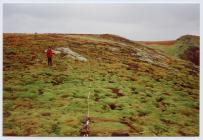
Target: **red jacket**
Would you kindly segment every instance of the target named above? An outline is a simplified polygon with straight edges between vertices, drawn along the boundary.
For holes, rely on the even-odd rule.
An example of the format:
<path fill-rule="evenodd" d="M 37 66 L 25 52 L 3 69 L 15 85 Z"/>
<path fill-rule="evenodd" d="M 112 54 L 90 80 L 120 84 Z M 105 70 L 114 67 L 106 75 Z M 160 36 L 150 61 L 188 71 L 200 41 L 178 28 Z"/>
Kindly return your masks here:
<path fill-rule="evenodd" d="M 47 57 L 50 58 L 52 57 L 52 53 L 53 54 L 51 49 L 49 48 L 47 51 Z"/>

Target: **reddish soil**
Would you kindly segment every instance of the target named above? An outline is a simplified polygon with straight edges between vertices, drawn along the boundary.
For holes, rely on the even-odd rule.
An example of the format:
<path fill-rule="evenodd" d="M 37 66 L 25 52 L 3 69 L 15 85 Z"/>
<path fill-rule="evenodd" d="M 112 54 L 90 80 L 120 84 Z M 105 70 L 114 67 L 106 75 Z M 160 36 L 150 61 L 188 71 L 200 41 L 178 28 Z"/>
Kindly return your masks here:
<path fill-rule="evenodd" d="M 167 41 L 145 41 L 141 43 L 144 43 L 146 45 L 167 45 L 165 46 L 173 45 L 175 42 L 175 40 L 171 40 Z"/>
<path fill-rule="evenodd" d="M 114 88 L 109 88 L 113 91 L 111 92 L 117 94 L 117 96 L 124 96 L 124 95 L 121 91 L 120 89 Z"/>
<path fill-rule="evenodd" d="M 124 133 L 114 132 L 113 131 L 112 136 L 129 136 L 129 134 L 128 133 Z"/>

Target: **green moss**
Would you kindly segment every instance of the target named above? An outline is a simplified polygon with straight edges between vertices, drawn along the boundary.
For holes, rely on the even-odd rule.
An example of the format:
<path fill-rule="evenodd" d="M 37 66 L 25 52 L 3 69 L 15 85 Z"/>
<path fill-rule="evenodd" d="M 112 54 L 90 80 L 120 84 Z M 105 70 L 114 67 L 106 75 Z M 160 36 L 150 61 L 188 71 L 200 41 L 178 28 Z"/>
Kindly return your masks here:
<path fill-rule="evenodd" d="M 96 36 L 84 36 L 76 35 L 75 40 L 66 36 L 61 35 L 57 37 L 46 35 L 37 35 L 37 39 L 33 39 L 34 36 L 26 35 L 24 39 L 32 43 L 33 47 L 28 47 L 24 43 L 18 50 L 13 43 L 17 41 L 5 41 L 10 47 L 4 47 L 4 59 L 6 70 L 4 71 L 3 100 L 4 117 L 3 125 L 4 135 L 53 136 L 79 136 L 79 131 L 82 126 L 80 121 L 82 117 L 87 115 L 87 96 L 91 91 L 89 107 L 91 121 L 90 122 L 90 136 L 111 136 L 112 132 L 124 132 L 128 133 L 132 136 L 179 136 L 183 135 L 196 136 L 199 132 L 199 77 L 198 72 L 194 72 L 194 75 L 187 75 L 196 68 L 185 67 L 190 64 L 168 56 L 171 61 L 168 68 L 162 68 L 143 62 L 136 58 L 129 55 L 135 46 L 131 46 L 122 42 L 116 44 L 124 50 L 116 52 L 107 51 L 106 46 L 111 47 L 111 43 L 115 43 L 115 40 L 103 39 Z M 64 45 L 69 46 L 74 50 L 90 59 L 88 62 L 79 62 L 63 56 L 54 55 L 54 67 L 47 67 L 45 56 L 42 52 L 49 45 L 57 46 Z M 32 56 L 33 48 L 38 52 L 37 57 L 41 62 L 33 61 L 34 64 L 29 63 L 30 58 L 26 55 L 22 55 L 17 56 L 15 61 L 11 63 L 10 54 L 20 53 L 21 54 L 25 51 Z M 131 70 L 127 69 L 129 63 L 134 63 L 138 67 Z M 122 94 L 118 94 L 112 91 L 112 87 L 118 89 Z M 101 45 L 96 41 L 107 41 L 108 45 Z M 80 42 L 90 40 L 94 42 L 88 44 Z M 50 39 L 56 39 L 56 42 L 50 42 Z M 129 52 L 127 56 L 124 55 L 125 51 Z M 151 55 L 157 55 L 154 51 Z M 90 63 L 90 72 L 89 69 L 89 61 Z"/>

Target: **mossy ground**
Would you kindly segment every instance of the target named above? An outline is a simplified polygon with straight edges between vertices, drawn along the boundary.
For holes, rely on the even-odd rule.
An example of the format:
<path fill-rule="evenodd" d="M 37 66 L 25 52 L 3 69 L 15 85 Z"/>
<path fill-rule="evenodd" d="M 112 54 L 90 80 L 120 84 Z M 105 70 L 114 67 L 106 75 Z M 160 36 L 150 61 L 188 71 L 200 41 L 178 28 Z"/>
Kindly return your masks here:
<path fill-rule="evenodd" d="M 4 37 L 4 47 L 3 96 L 3 135 L 8 136 L 80 136 L 79 130 L 82 127 L 81 118 L 87 114 L 87 100 L 88 92 L 91 91 L 90 102 L 90 136 L 110 136 L 114 132 L 124 132 L 132 136 L 199 136 L 199 72 L 193 67 L 188 67 L 188 62 L 177 60 L 171 61 L 170 67 L 177 68 L 176 72 L 171 70 L 154 66 L 144 62 L 138 61 L 134 62 L 129 56 L 124 57 L 102 49 L 101 45 L 93 45 L 89 48 L 87 42 L 83 41 L 84 44 L 79 44 L 84 37 L 68 38 L 62 38 L 52 35 L 18 35 L 6 34 Z M 67 45 L 88 58 L 89 62 L 74 61 L 62 55 L 54 55 L 52 68 L 47 66 L 45 50 L 47 46 L 64 46 Z M 130 67 L 126 61 L 135 63 L 137 67 Z M 92 38 L 97 43 L 97 37 Z M 84 39 L 89 40 L 90 36 Z"/>

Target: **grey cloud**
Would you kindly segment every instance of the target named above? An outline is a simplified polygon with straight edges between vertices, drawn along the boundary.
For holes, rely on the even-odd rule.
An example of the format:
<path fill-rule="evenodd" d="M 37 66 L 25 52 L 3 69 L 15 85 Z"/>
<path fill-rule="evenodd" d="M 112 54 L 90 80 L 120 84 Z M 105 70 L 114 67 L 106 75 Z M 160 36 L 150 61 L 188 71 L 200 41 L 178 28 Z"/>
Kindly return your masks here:
<path fill-rule="evenodd" d="M 163 40 L 174 39 L 182 35 L 187 34 L 192 34 L 199 35 L 200 17 L 200 9 L 199 4 L 4 4 L 3 9 L 3 32 L 37 32 L 41 33 L 45 32 L 68 33 L 110 33 L 120 35 L 131 39 L 138 40 Z"/>

